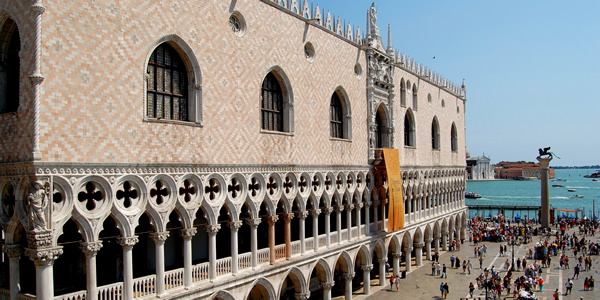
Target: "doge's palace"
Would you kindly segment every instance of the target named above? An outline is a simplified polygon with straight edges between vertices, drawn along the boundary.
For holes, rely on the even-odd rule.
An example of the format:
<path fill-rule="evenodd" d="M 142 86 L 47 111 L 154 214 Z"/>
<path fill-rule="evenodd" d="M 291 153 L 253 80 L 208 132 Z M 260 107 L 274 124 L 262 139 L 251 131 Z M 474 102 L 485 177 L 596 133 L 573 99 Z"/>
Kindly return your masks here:
<path fill-rule="evenodd" d="M 467 209 L 464 203 L 465 177 L 465 114 L 466 90 L 392 47 L 390 28 L 380 28 L 376 4 L 364 8 L 366 23 L 358 26 L 333 15 L 318 4 L 300 0 L 205 0 L 141 1 L 0 0 L 0 226 L 2 230 L 2 258 L 0 264 L 0 299 L 312 299 L 351 298 L 356 291 L 369 295 L 371 284 L 385 284 L 386 264 L 397 275 L 406 275 L 452 243 L 466 238 Z"/>

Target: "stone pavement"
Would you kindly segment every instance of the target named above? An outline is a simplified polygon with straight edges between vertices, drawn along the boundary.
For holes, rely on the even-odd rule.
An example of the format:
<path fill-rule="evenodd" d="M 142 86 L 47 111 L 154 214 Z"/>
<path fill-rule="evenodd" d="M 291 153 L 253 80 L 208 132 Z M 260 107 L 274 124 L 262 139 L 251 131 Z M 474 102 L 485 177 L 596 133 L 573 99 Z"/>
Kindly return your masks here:
<path fill-rule="evenodd" d="M 474 244 L 465 242 L 459 251 L 454 252 L 455 256 L 463 260 L 471 260 L 473 267 L 471 275 L 465 275 L 461 269 L 448 268 L 448 278 L 442 278 L 431 275 L 431 261 L 423 260 L 423 266 L 417 268 L 413 267 L 413 271 L 407 274 L 407 279 L 401 279 L 400 292 L 391 291 L 387 279 L 388 286 L 371 286 L 371 295 L 367 296 L 357 294 L 353 295 L 353 299 L 385 300 L 390 299 L 442 299 L 438 288 L 441 282 L 448 282 L 450 292 L 447 299 L 466 299 L 469 295 L 468 291 L 469 282 L 473 282 L 476 287 L 476 277 L 484 271 L 479 269 L 478 259 L 473 256 Z M 572 250 L 566 250 L 571 263 L 571 269 L 560 270 L 558 256 L 552 258 L 552 264 L 550 268 L 545 268 L 543 274 L 545 282 L 543 292 L 535 291 L 536 297 L 541 300 L 553 300 L 552 293 L 558 288 L 562 294 L 565 290 L 564 283 L 573 273 L 574 259 Z M 600 276 L 599 256 L 592 256 L 593 266 L 591 271 L 581 272 L 579 279 L 575 279 L 572 295 L 560 296 L 560 299 L 600 299 L 600 290 L 596 287 L 594 291 L 583 291 L 583 280 L 591 275 L 598 281 Z M 503 277 L 506 270 L 502 267 L 507 258 L 511 262 L 511 246 L 508 246 L 508 256 L 499 257 L 499 249 L 500 243 L 484 242 L 488 247 L 486 258 L 484 256 L 483 268 L 494 266 L 496 270 L 500 270 L 500 276 Z M 533 243 L 514 247 L 515 257 L 525 257 L 528 249 L 533 247 L 541 238 L 540 236 L 533 236 Z M 439 260 L 441 264 L 446 263 L 446 267 L 450 266 L 450 257 L 453 252 L 441 252 Z M 475 299 L 485 299 L 485 290 L 480 290 L 476 288 L 474 292 Z M 514 271 L 513 279 L 524 274 L 522 271 Z M 514 299 L 511 294 L 507 297 L 504 293 L 499 299 Z M 599 236 L 586 238 L 596 240 Z M 374 279 L 372 285 L 377 284 Z"/>

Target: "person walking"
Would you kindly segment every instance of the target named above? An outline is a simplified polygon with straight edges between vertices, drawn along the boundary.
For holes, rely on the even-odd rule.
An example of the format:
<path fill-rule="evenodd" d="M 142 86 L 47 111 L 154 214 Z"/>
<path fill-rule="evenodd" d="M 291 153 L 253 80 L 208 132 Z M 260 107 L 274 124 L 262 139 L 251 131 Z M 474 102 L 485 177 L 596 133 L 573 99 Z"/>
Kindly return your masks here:
<path fill-rule="evenodd" d="M 445 264 L 443 264 L 442 269 L 441 279 L 442 278 L 447 278 L 447 269 Z"/>
<path fill-rule="evenodd" d="M 395 279 L 395 283 L 397 292 L 399 292 L 400 278 L 398 275 Z"/>
<path fill-rule="evenodd" d="M 472 265 L 469 259 L 467 262 L 467 267 L 468 275 L 472 274 L 471 273 Z"/>
<path fill-rule="evenodd" d="M 393 292 L 393 287 L 395 280 L 393 273 L 390 277 L 390 290 L 392 290 Z"/>
<path fill-rule="evenodd" d="M 448 282 L 446 282 L 443 287 L 444 289 L 444 299 L 446 299 L 448 294 L 449 294 L 449 289 Z"/>
<path fill-rule="evenodd" d="M 480 255 L 479 257 L 479 263 L 480 269 L 482 269 L 483 259 Z"/>
<path fill-rule="evenodd" d="M 475 288 L 473 282 L 470 282 L 469 287 L 469 293 L 471 298 L 473 298 L 473 293 Z"/>
<path fill-rule="evenodd" d="M 463 272 L 466 276 L 466 272 L 467 262 L 465 261 L 463 261 L 462 268 L 463 268 Z"/>
<path fill-rule="evenodd" d="M 554 300 L 559 300 L 559 294 L 560 294 L 558 289 L 557 288 L 553 294 L 553 296 Z"/>
<path fill-rule="evenodd" d="M 436 265 L 434 261 L 432 261 L 431 268 L 432 272 L 431 275 L 434 276 L 435 276 L 436 270 Z"/>
<path fill-rule="evenodd" d="M 441 282 L 440 286 L 441 298 L 444 298 L 444 293 L 445 291 L 444 286 L 444 282 Z"/>
<path fill-rule="evenodd" d="M 570 277 L 565 284 L 566 290 L 566 295 L 567 295 L 571 294 L 573 283 L 572 279 Z"/>
<path fill-rule="evenodd" d="M 579 275 L 580 269 L 580 265 L 578 264 L 576 264 L 574 268 L 574 271 L 573 278 L 577 277 L 577 280 Z"/>
<path fill-rule="evenodd" d="M 436 270 L 438 277 L 441 273 L 441 266 L 439 262 L 437 262 L 436 265 Z"/>

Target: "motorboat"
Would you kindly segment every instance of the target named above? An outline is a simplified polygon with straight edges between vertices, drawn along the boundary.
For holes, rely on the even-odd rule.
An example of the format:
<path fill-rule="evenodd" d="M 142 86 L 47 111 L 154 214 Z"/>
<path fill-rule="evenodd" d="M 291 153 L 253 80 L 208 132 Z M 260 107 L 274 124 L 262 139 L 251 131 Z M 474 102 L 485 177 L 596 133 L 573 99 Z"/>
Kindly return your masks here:
<path fill-rule="evenodd" d="M 561 188 L 565 186 L 563 185 L 557 184 L 553 184 L 552 187 L 554 187 Z"/>
<path fill-rule="evenodd" d="M 469 192 L 465 193 L 465 198 L 472 199 L 478 199 L 482 197 L 481 195 L 473 192 Z"/>
<path fill-rule="evenodd" d="M 576 192 L 576 189 L 568 189 L 568 192 Z"/>
<path fill-rule="evenodd" d="M 573 195 L 568 198 L 572 199 L 583 198 L 585 197 L 582 195 L 581 195 L 575 194 L 577 195 Z"/>

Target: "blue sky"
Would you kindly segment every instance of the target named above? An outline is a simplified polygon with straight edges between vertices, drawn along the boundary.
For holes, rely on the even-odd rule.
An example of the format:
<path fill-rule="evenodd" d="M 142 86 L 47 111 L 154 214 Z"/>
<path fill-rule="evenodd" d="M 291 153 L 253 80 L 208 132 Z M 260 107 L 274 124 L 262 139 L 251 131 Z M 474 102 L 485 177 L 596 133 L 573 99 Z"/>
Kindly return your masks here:
<path fill-rule="evenodd" d="M 551 166 L 576 166 L 600 164 L 600 8 L 600 1 L 591 0 L 579 1 L 455 0 L 424 1 L 382 0 L 375 1 L 378 13 L 378 24 L 385 43 L 387 42 L 387 25 L 392 24 L 392 46 L 457 84 L 464 79 L 467 87 L 466 121 L 467 125 L 467 148 L 472 156 L 488 155 L 494 163 L 500 161 L 535 161 L 538 148 L 551 146 L 554 153 L 561 158 L 552 160 Z M 366 12 L 373 1 L 351 0 L 315 0 L 321 8 L 366 31 Z"/>

